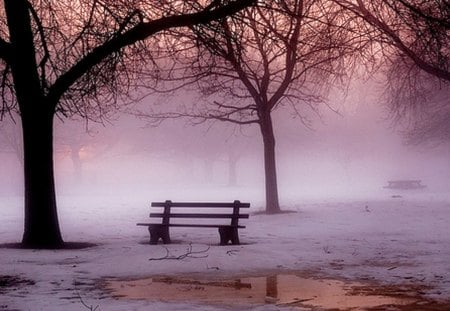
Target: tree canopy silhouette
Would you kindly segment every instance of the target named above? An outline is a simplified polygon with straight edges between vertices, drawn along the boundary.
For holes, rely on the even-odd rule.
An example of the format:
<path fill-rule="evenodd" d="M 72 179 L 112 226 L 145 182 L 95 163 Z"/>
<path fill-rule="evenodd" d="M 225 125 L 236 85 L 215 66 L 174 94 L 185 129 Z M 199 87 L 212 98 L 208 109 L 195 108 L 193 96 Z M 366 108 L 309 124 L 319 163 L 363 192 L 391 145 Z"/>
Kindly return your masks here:
<path fill-rule="evenodd" d="M 168 67 L 170 71 L 163 77 L 170 82 L 168 90 L 179 87 L 177 74 L 188 71 L 192 86 L 203 94 L 203 100 L 197 103 L 184 105 L 175 111 L 165 112 L 152 112 L 148 115 L 156 121 L 171 118 L 187 117 L 203 123 L 208 120 L 217 120 L 242 125 L 258 125 L 263 140 L 266 206 L 266 213 L 277 213 L 281 211 L 278 192 L 276 161 L 276 138 L 272 115 L 277 109 L 288 109 L 307 126 L 311 126 L 310 121 L 311 112 L 317 114 L 321 105 L 326 103 L 327 92 L 332 86 L 346 80 L 356 61 L 364 43 L 361 35 L 353 32 L 353 26 L 345 10 L 328 0 L 292 0 L 288 1 L 260 1 L 258 5 L 241 11 L 232 18 L 222 21 L 218 27 L 192 26 L 192 41 L 196 41 L 197 45 L 174 60 L 176 64 Z"/>
<path fill-rule="evenodd" d="M 151 1 L 105 0 L 83 1 L 74 0 L 58 1 L 4 0 L 2 16 L 0 20 L 1 98 L 1 115 L 15 110 L 20 113 L 23 133 L 25 189 L 25 225 L 22 246 L 36 248 L 57 248 L 64 247 L 57 216 L 53 164 L 53 120 L 55 116 L 68 117 L 76 115 L 96 121 L 134 94 L 144 82 L 148 83 L 155 76 L 148 74 L 153 70 L 152 59 L 157 52 L 158 43 L 169 29 L 209 23 L 235 13 L 252 4 L 253 0 L 209 1 Z"/>

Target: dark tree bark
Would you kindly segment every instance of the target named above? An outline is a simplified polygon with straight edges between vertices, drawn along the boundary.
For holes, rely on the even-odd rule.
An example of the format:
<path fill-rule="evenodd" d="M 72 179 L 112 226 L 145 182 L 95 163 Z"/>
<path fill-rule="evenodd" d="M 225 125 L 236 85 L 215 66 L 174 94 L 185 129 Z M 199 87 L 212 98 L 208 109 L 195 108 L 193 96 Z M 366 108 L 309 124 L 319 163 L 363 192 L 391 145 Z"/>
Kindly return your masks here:
<path fill-rule="evenodd" d="M 11 61 L 12 73 L 20 109 L 23 134 L 24 156 L 25 208 L 25 224 L 22 242 L 24 247 L 47 248 L 58 248 L 64 246 L 60 231 L 56 207 L 55 189 L 53 169 L 53 124 L 54 106 L 46 102 L 41 90 L 35 57 L 35 49 L 27 1 L 21 0 L 7 0 L 5 4 L 8 26 L 10 30 L 11 52 Z"/>
<path fill-rule="evenodd" d="M 271 115 L 272 114 L 268 113 L 261 118 L 259 123 L 263 140 L 264 150 L 265 183 L 266 207 L 266 213 L 270 214 L 277 213 L 281 211 L 279 203 L 277 180 L 275 140 L 274 132 L 272 122 Z"/>
<path fill-rule="evenodd" d="M 43 248 L 58 248 L 64 246 L 60 230 L 57 211 L 54 176 L 53 149 L 53 114 L 50 112 L 37 111 L 33 114 L 23 113 L 22 121 L 24 148 L 25 206 L 25 222 L 24 233 L 22 243 L 24 247 Z"/>

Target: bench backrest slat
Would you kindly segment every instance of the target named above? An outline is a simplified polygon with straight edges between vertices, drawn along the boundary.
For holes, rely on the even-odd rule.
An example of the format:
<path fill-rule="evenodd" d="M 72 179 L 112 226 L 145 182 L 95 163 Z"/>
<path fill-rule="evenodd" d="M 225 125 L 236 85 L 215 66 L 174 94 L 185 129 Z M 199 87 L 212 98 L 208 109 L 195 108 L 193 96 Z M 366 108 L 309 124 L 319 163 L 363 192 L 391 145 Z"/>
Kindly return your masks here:
<path fill-rule="evenodd" d="M 163 225 L 170 225 L 170 218 L 186 218 L 209 219 L 216 219 L 223 218 L 230 219 L 231 221 L 230 225 L 234 227 L 239 227 L 239 218 L 249 218 L 249 214 L 240 214 L 240 208 L 249 208 L 251 203 L 242 203 L 237 200 L 233 202 L 174 202 L 168 200 L 164 202 L 151 202 L 151 207 L 162 207 L 164 211 L 157 213 L 150 213 L 150 217 L 155 218 L 161 218 Z M 198 213 L 190 211 L 183 212 L 183 211 L 179 209 L 174 213 L 172 209 L 173 208 L 233 208 L 232 213 L 216 213 L 212 212 Z"/>
<path fill-rule="evenodd" d="M 230 208 L 235 207 L 235 202 L 227 203 L 205 202 L 171 202 L 169 207 L 176 207 L 197 208 Z M 164 207 L 168 204 L 165 202 L 152 202 L 151 205 L 153 207 Z M 238 203 L 239 208 L 248 208 L 250 207 L 250 203 Z"/>
<path fill-rule="evenodd" d="M 232 214 L 211 214 L 191 213 L 170 213 L 170 218 L 206 218 L 210 219 L 215 218 L 249 218 L 249 214 L 240 214 L 236 215 Z M 164 217 L 166 213 L 150 213 L 150 217 Z M 234 225 L 236 224 L 231 224 Z"/>

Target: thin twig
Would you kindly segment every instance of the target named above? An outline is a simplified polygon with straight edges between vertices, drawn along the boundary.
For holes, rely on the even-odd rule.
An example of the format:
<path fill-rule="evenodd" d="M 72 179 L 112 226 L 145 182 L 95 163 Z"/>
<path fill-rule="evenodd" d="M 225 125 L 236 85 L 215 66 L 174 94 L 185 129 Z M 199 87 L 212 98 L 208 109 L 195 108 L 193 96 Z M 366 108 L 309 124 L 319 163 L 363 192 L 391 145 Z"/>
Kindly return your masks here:
<path fill-rule="evenodd" d="M 239 250 L 233 249 L 231 250 L 229 250 L 225 253 L 230 256 L 235 255 L 236 255 L 237 252 L 239 252 Z"/>
<path fill-rule="evenodd" d="M 87 305 L 82 298 L 79 292 L 77 292 L 78 297 L 82 305 L 87 309 L 91 311 L 96 311 L 99 307 L 98 305 L 94 307 L 92 306 L 94 305 Z"/>
<path fill-rule="evenodd" d="M 193 251 L 192 244 L 190 243 L 187 249 L 187 252 L 183 254 L 177 256 L 173 255 L 170 254 L 170 252 L 167 247 L 164 247 L 166 251 L 166 255 L 161 257 L 151 258 L 149 258 L 149 261 L 154 260 L 163 260 L 167 259 L 180 260 L 187 258 L 204 258 L 208 257 L 208 254 L 204 255 L 196 255 L 199 254 L 203 254 L 207 252 L 210 248 L 210 246 L 203 250 L 197 251 Z"/>

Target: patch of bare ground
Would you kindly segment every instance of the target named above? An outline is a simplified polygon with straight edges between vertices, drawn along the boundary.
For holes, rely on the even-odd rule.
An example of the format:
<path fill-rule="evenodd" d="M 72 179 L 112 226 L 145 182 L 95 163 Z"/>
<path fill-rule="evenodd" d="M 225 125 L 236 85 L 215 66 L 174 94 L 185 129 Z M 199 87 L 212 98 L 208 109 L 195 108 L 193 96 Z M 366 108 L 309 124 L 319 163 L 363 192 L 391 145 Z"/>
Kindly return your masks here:
<path fill-rule="evenodd" d="M 18 288 L 29 285 L 34 285 L 35 283 L 34 281 L 16 276 L 6 275 L 0 275 L 0 294 L 1 294 L 8 290 Z"/>
<path fill-rule="evenodd" d="M 425 296 L 426 292 L 434 288 L 432 286 L 408 284 L 404 285 L 372 285 L 352 286 L 350 291 L 348 293 L 349 295 L 370 296 L 380 296 L 391 297 L 403 300 L 404 301 L 409 301 L 411 303 L 391 305 L 383 305 L 375 307 L 367 308 L 368 311 L 446 311 L 450 310 L 450 300 L 442 301 L 430 299 Z"/>
<path fill-rule="evenodd" d="M 98 246 L 97 244 L 85 242 L 65 242 L 56 248 L 36 247 L 29 247 L 20 243 L 6 243 L 0 244 L 0 248 L 7 249 L 42 249 L 63 250 L 73 250 L 84 249 Z"/>
<path fill-rule="evenodd" d="M 414 303 L 402 305 L 384 305 L 376 307 L 366 309 L 366 311 L 446 311 L 450 310 L 450 302 L 426 301 L 422 300 Z"/>

